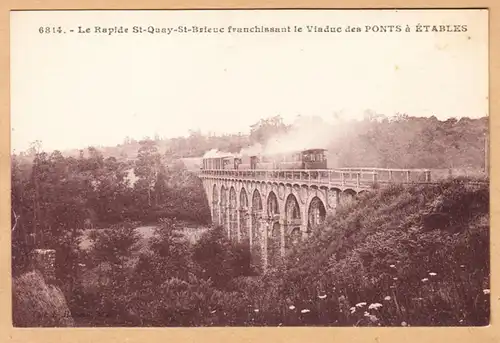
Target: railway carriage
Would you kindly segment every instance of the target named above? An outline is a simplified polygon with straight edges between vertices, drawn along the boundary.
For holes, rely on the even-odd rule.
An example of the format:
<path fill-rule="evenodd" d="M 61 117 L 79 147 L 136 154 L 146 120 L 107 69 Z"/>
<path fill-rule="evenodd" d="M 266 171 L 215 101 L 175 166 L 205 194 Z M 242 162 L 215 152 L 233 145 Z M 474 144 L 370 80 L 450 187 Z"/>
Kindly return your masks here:
<path fill-rule="evenodd" d="M 259 155 L 238 155 L 228 154 L 223 156 L 206 158 L 203 159 L 203 170 L 238 170 L 243 171 L 247 170 L 264 171 L 272 171 L 278 176 L 285 176 L 285 173 L 291 173 L 298 178 L 303 177 L 310 177 L 314 178 L 318 177 L 318 170 L 322 170 L 327 169 L 327 159 L 325 153 L 327 149 L 306 149 L 308 150 L 296 151 L 288 153 Z"/>

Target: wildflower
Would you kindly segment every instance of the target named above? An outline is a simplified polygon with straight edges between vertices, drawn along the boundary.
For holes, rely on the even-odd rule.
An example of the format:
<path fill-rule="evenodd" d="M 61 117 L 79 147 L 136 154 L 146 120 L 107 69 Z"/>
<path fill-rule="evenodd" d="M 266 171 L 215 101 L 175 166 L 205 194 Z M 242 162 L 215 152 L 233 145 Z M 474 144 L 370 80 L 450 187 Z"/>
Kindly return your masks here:
<path fill-rule="evenodd" d="M 320 299 L 324 299 L 328 296 L 325 294 L 323 295 L 319 295 L 318 298 Z"/>
<path fill-rule="evenodd" d="M 212 313 L 212 314 L 216 312 L 216 310 L 211 311 L 209 312 Z"/>
<path fill-rule="evenodd" d="M 293 305 L 289 306 L 290 311 L 291 310 L 294 310 L 296 308 L 294 307 L 296 306 Z"/>
<path fill-rule="evenodd" d="M 396 265 L 392 264 L 391 263 L 390 268 L 395 268 L 395 266 Z"/>
<path fill-rule="evenodd" d="M 355 312 L 356 311 L 356 307 L 352 307 L 350 308 L 351 314 Z"/>
<path fill-rule="evenodd" d="M 254 312 L 258 313 L 259 311 L 259 309 L 254 309 Z"/>
<path fill-rule="evenodd" d="M 308 313 L 311 311 L 308 309 L 305 309 L 301 310 L 301 313 Z"/>
<path fill-rule="evenodd" d="M 401 326 L 407 326 L 407 324 L 404 320 L 401 324 Z"/>
<path fill-rule="evenodd" d="M 371 309 L 378 309 L 378 308 L 383 306 L 382 304 L 378 303 L 373 303 L 371 304 L 370 304 L 368 308 Z"/>
<path fill-rule="evenodd" d="M 460 265 L 461 268 L 464 268 L 466 266 L 464 265 Z"/>
<path fill-rule="evenodd" d="M 429 275 L 432 276 L 436 276 L 437 274 L 433 272 L 430 272 Z"/>
<path fill-rule="evenodd" d="M 366 306 L 367 303 L 365 302 L 361 302 L 355 305 L 357 307 L 361 307 Z"/>
<path fill-rule="evenodd" d="M 386 296 L 384 299 L 384 300 L 389 301 L 391 300 L 391 297 L 390 296 Z"/>
<path fill-rule="evenodd" d="M 424 278 L 420 281 L 425 282 L 429 281 L 428 280 L 428 278 Z"/>
<path fill-rule="evenodd" d="M 395 280 L 395 281 L 399 279 L 396 277 L 394 277 L 393 280 Z"/>
<path fill-rule="evenodd" d="M 485 295 L 490 294 L 490 289 L 484 289 L 483 292 Z"/>

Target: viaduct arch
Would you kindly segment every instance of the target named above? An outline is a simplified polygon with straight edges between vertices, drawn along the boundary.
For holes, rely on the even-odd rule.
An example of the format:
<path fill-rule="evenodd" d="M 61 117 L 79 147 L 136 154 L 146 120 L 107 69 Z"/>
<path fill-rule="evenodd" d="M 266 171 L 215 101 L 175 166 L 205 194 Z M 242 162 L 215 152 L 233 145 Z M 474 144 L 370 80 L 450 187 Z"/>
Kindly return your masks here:
<path fill-rule="evenodd" d="M 223 226 L 230 240 L 248 245 L 252 256 L 252 262 L 257 269 L 264 270 L 273 265 L 277 264 L 286 256 L 287 252 L 309 236 L 314 229 L 323 223 L 328 215 L 334 215 L 338 206 L 351 200 L 360 190 L 349 188 L 320 186 L 297 183 L 215 177 L 202 177 L 203 185 L 209 201 L 213 223 Z"/>

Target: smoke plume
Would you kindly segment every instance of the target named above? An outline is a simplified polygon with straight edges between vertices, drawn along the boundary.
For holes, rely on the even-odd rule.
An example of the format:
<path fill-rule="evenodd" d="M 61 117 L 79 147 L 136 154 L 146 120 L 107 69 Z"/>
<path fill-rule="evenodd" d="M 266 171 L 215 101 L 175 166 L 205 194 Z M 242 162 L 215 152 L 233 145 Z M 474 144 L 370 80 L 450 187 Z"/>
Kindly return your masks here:
<path fill-rule="evenodd" d="M 230 157 L 235 155 L 227 152 L 224 152 L 220 151 L 217 149 L 212 149 L 208 151 L 203 155 L 203 158 L 215 158 Z"/>
<path fill-rule="evenodd" d="M 336 166 L 338 157 L 335 149 L 349 131 L 349 123 L 337 116 L 328 121 L 320 117 L 312 116 L 298 116 L 285 133 L 276 134 L 271 136 L 264 144 L 258 143 L 248 147 L 241 149 L 239 153 L 234 154 L 213 149 L 204 154 L 203 158 L 210 158 L 252 156 L 260 156 L 280 154 L 286 154 L 311 149 L 327 149 L 326 153 L 329 166 Z"/>
<path fill-rule="evenodd" d="M 335 135 L 335 125 L 326 121 L 319 117 L 298 117 L 287 131 L 286 133 L 279 134 L 272 136 L 264 145 L 256 144 L 250 147 L 243 149 L 240 153 L 243 155 L 270 155 L 295 152 L 310 149 L 328 149 Z"/>

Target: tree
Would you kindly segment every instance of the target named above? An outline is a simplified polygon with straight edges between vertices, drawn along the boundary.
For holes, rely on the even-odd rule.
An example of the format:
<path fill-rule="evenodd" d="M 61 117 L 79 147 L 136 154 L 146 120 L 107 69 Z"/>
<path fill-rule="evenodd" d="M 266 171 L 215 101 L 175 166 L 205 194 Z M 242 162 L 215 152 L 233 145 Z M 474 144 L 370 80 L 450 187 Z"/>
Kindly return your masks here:
<path fill-rule="evenodd" d="M 280 115 L 260 120 L 255 124 L 251 125 L 250 137 L 249 137 L 252 144 L 259 143 L 264 144 L 273 136 L 277 134 L 285 133 L 289 129 L 288 125 L 284 124 L 283 119 Z"/>
<path fill-rule="evenodd" d="M 165 167 L 162 163 L 159 166 L 158 174 L 157 172 L 154 188 L 155 202 L 157 206 L 161 205 L 162 204 L 166 201 L 168 196 L 167 177 L 167 172 Z"/>
<path fill-rule="evenodd" d="M 148 205 L 152 206 L 152 198 L 151 193 L 155 184 L 161 163 L 161 156 L 158 151 L 157 144 L 153 141 L 148 139 L 140 142 L 141 147 L 139 148 L 136 162 L 134 172 L 139 178 L 138 184 L 146 189 L 147 195 Z"/>
<path fill-rule="evenodd" d="M 93 258 L 96 265 L 103 263 L 108 263 L 112 266 L 118 268 L 122 268 L 127 261 L 134 253 L 138 249 L 137 244 L 139 240 L 139 235 L 135 229 L 135 225 L 129 221 L 122 224 L 113 225 L 108 228 L 100 230 L 95 230 L 88 236 L 92 239 L 92 244 L 90 254 Z"/>
<path fill-rule="evenodd" d="M 11 218 L 12 236 L 12 266 L 13 274 L 17 275 L 24 271 L 28 265 L 28 261 L 27 257 L 30 251 L 33 247 L 30 238 L 32 215 L 33 210 L 32 205 L 33 189 L 30 185 L 29 176 L 29 165 L 23 164 L 15 154 L 11 159 L 11 204 L 12 214 Z"/>
<path fill-rule="evenodd" d="M 251 275 L 251 269 L 250 265 L 251 261 L 250 252 L 248 246 L 234 244 L 227 239 L 222 227 L 217 227 L 210 230 L 203 235 L 193 248 L 194 252 L 194 260 L 199 265 L 202 271 L 201 275 L 203 278 L 212 280 L 215 286 L 222 287 L 228 283 L 232 278 L 244 275 Z"/>

